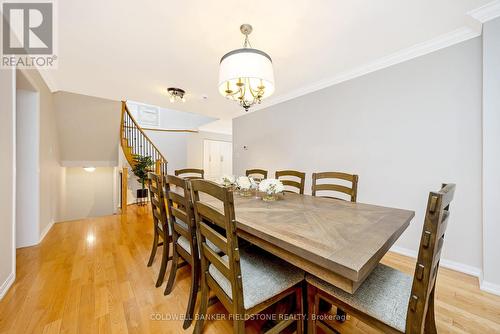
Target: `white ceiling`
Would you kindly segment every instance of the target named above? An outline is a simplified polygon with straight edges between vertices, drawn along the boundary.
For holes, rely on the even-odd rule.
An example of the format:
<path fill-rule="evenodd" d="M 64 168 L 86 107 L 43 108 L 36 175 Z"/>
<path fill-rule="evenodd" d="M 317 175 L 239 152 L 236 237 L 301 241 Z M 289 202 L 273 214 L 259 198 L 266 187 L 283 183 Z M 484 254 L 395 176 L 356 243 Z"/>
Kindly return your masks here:
<path fill-rule="evenodd" d="M 253 24 L 254 30 L 250 37 L 253 47 L 266 51 L 273 59 L 275 71 L 276 93 L 268 100 L 275 103 L 371 70 L 370 64 L 375 64 L 372 70 L 399 59 L 397 55 L 414 52 L 418 56 L 420 46 L 430 44 L 434 48 L 479 34 L 481 29 L 467 13 L 492 0 L 298 0 L 206 1 L 114 0 L 58 1 L 59 59 L 58 69 L 43 73 L 52 89 L 68 91 L 105 98 L 134 100 L 169 108 L 200 113 L 223 119 L 223 124 L 231 125 L 227 120 L 245 113 L 236 103 L 225 100 L 217 91 L 218 63 L 221 56 L 228 51 L 242 46 L 243 38 L 238 29 L 241 23 Z M 189 94 L 186 103 L 170 104 L 164 91 L 169 85 L 185 89 Z M 201 98 L 202 93 L 208 95 L 207 101 Z"/>

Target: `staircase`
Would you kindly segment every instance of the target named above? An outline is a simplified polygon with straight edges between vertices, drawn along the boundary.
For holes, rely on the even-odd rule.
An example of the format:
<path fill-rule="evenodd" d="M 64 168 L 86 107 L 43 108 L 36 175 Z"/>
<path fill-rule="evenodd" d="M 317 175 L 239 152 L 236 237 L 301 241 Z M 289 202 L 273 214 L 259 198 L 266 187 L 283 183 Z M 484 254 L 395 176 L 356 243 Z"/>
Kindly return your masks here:
<path fill-rule="evenodd" d="M 120 141 L 123 152 L 128 162 L 133 169 L 136 163 L 135 157 L 140 156 L 148 156 L 155 162 L 155 166 L 154 170 L 156 174 L 167 175 L 167 161 L 138 124 L 128 109 L 126 102 L 122 100 L 122 108 L 120 132 Z"/>

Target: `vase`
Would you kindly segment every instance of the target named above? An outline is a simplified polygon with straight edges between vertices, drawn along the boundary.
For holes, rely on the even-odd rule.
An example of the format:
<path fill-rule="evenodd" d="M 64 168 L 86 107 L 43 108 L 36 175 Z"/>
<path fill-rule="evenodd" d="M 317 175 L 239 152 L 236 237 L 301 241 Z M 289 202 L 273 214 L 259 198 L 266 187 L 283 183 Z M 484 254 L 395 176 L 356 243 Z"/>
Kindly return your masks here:
<path fill-rule="evenodd" d="M 239 192 L 240 196 L 244 197 L 248 197 L 252 196 L 252 190 L 250 189 L 240 189 Z"/>
<path fill-rule="evenodd" d="M 265 201 L 276 201 L 277 199 L 277 194 L 275 193 L 267 193 L 261 198 Z"/>

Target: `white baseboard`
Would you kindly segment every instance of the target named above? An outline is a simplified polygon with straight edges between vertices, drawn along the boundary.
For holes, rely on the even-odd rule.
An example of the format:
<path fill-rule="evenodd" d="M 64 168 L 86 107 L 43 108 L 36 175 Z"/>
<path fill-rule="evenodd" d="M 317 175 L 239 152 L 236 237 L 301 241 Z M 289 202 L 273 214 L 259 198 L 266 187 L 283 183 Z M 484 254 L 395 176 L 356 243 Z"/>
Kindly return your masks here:
<path fill-rule="evenodd" d="M 15 274 L 13 271 L 7 278 L 5 282 L 0 286 L 0 300 L 2 300 L 5 295 L 14 282 L 15 280 Z"/>
<path fill-rule="evenodd" d="M 485 281 L 481 279 L 480 282 L 480 289 L 483 291 L 494 294 L 500 296 L 500 285 L 488 282 Z"/>
<path fill-rule="evenodd" d="M 477 278 L 481 279 L 482 271 L 480 268 L 475 267 L 457 262 L 445 259 L 440 259 L 440 266 L 449 269 L 453 270 L 473 276 L 477 277 Z M 417 258 L 418 253 L 416 251 L 409 249 L 397 246 L 392 246 L 390 251 L 407 256 L 414 258 Z"/>
<path fill-rule="evenodd" d="M 39 239 L 39 243 L 41 243 L 54 224 L 54 219 L 51 220 L 51 221 L 45 228 L 42 232 Z"/>

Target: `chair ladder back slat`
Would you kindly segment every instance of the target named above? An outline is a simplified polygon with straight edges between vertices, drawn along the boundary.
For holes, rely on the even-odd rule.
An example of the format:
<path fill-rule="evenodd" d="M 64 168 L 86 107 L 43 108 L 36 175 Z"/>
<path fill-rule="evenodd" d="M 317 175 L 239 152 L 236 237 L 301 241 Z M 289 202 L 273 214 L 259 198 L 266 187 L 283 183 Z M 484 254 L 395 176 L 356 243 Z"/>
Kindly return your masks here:
<path fill-rule="evenodd" d="M 434 309 L 434 291 L 437 274 L 439 267 L 440 257 L 444 242 L 444 236 L 449 218 L 449 207 L 454 195 L 455 188 L 455 184 L 446 184 L 437 192 L 432 192 L 429 194 L 428 201 L 421 238 L 416 266 L 407 313 L 406 330 L 407 333 L 421 333 L 424 328 L 428 311 L 433 313 Z"/>
<path fill-rule="evenodd" d="M 246 176 L 259 176 L 258 178 L 262 180 L 263 179 L 267 179 L 268 171 L 263 169 L 248 169 L 250 170 L 246 170 Z"/>
<path fill-rule="evenodd" d="M 204 170 L 202 169 L 190 168 L 186 168 L 184 169 L 179 169 L 174 171 L 175 176 L 178 176 L 187 179 L 203 179 L 204 177 Z M 184 177 L 181 176 L 188 174 L 197 174 L 195 175 L 188 175 Z"/>
<path fill-rule="evenodd" d="M 275 172 L 275 178 L 280 180 L 285 186 L 290 186 L 296 188 L 297 188 L 299 194 L 304 194 L 305 178 L 305 173 L 303 172 L 291 170 L 281 170 Z M 289 177 L 294 177 L 299 179 L 299 181 L 292 180 L 288 179 L 282 179 L 285 178 L 291 178 Z M 287 190 L 288 192 L 292 192 L 293 191 Z"/>
<path fill-rule="evenodd" d="M 313 196 L 317 196 L 317 191 L 330 191 L 342 193 L 346 195 L 350 196 L 350 202 L 357 202 L 357 190 L 359 177 L 355 174 L 351 174 L 340 172 L 321 172 L 319 173 L 313 173 L 312 178 L 312 186 L 311 188 Z M 323 179 L 329 179 L 334 180 L 334 179 L 347 181 L 351 183 L 351 187 L 350 188 L 346 186 L 338 184 L 326 183 L 318 183 L 318 181 Z M 337 197 L 327 196 L 321 196 L 324 197 L 339 199 Z"/>

